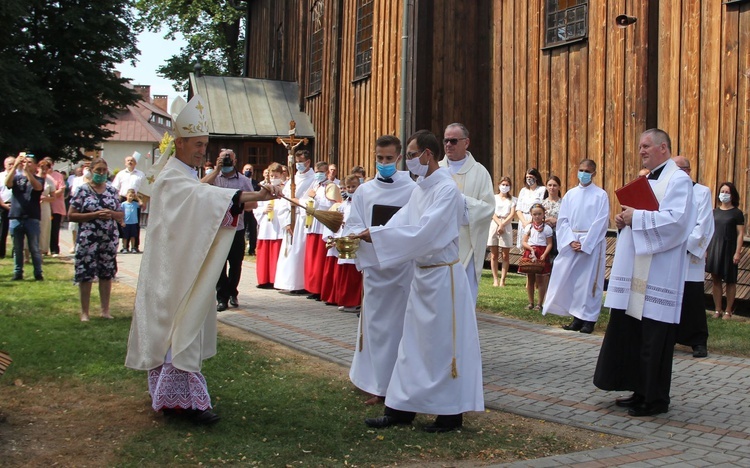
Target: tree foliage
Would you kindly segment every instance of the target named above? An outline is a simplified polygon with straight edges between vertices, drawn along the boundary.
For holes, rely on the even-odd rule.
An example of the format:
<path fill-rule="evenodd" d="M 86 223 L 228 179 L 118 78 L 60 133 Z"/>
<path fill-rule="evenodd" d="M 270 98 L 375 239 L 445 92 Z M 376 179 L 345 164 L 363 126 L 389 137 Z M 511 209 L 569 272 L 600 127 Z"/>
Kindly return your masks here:
<path fill-rule="evenodd" d="M 244 37 L 243 25 L 247 7 L 246 1 L 236 0 L 136 0 L 136 7 L 140 15 L 139 25 L 155 32 L 164 29 L 168 31 L 166 38 L 175 38 L 180 33 L 187 42 L 178 55 L 169 58 L 166 64 L 157 69 L 158 74 L 176 83 L 175 87 L 176 91 L 186 91 L 188 86 L 189 73 L 193 72 L 196 62 L 200 62 L 203 74 L 237 76 L 241 74 L 243 65 Z"/>
<path fill-rule="evenodd" d="M 115 75 L 115 65 L 127 60 L 134 60 L 138 53 L 135 43 L 131 0 L 1 0 L 0 5 L 0 24 L 6 25 L 5 34 L 0 35 L 0 94 L 5 98 L 0 101 L 0 146 L 6 154 L 25 150 L 62 159 L 77 158 L 80 149 L 92 149 L 113 133 L 103 128 L 119 110 L 137 101 L 138 94 L 124 86 L 128 81 Z"/>

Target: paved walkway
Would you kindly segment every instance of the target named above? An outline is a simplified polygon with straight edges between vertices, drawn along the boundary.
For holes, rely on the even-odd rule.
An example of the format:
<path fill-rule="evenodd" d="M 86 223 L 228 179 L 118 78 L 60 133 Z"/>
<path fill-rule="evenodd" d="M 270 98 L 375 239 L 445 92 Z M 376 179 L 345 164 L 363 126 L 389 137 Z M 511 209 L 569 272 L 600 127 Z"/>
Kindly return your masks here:
<path fill-rule="evenodd" d="M 681 351 L 675 355 L 670 412 L 657 417 L 633 418 L 613 405 L 616 394 L 599 390 L 591 383 L 602 338 L 485 314 L 478 314 L 479 331 L 482 350 L 486 407 L 569 425 L 634 438 L 634 442 L 620 446 L 520 462 L 510 465 L 541 467 L 565 465 L 587 467 L 614 466 L 750 466 L 750 359 L 711 355 L 705 359 L 695 359 Z M 219 314 L 220 321 L 349 368 L 354 349 L 357 321 L 356 314 L 342 313 L 322 303 L 255 287 L 254 263 L 245 262 L 239 296 L 240 308 Z M 141 255 L 119 255 L 120 267 L 119 282 L 135 287 Z"/>

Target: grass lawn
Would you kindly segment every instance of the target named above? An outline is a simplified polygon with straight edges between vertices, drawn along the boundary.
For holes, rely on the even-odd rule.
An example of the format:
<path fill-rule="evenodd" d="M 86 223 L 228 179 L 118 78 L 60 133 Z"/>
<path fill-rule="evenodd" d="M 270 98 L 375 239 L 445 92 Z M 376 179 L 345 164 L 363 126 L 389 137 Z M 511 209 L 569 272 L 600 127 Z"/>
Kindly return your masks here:
<path fill-rule="evenodd" d="M 93 287 L 91 322 L 79 322 L 78 288 L 71 283 L 72 265 L 61 259 L 45 259 L 45 282 L 11 281 L 12 261 L 4 258 L 0 265 L 0 348 L 9 351 L 14 361 L 0 380 L 0 460 L 2 465 L 133 466 L 244 464 L 274 466 L 375 466 L 434 463 L 442 465 L 500 463 L 613 445 L 624 439 L 502 413 L 489 412 L 467 415 L 463 431 L 437 435 L 425 433 L 419 429 L 432 418 L 420 414 L 414 426 L 375 431 L 364 427 L 363 418 L 382 414 L 382 407 L 367 407 L 362 404 L 365 397 L 348 382 L 346 369 L 259 339 L 247 340 L 247 334 L 233 329 L 220 336 L 218 355 L 203 365 L 216 411 L 223 419 L 215 427 L 203 428 L 180 422 L 170 422 L 151 410 L 144 374 L 123 367 L 134 294 L 131 288 L 115 283 L 111 310 L 115 320 L 98 319 L 98 288 Z M 507 295 L 523 283 L 514 275 Z M 513 310 L 511 302 L 499 306 Z"/>
<path fill-rule="evenodd" d="M 515 318 L 529 322 L 545 324 L 554 327 L 558 327 L 570 322 L 572 318 L 553 315 L 542 315 L 540 311 L 524 310 L 528 302 L 525 287 L 525 275 L 509 273 L 505 287 L 492 287 L 492 276 L 490 270 L 484 270 L 479 287 L 477 307 L 481 311 L 502 316 Z M 708 345 L 709 353 L 717 353 L 737 356 L 750 357 L 750 324 L 746 318 L 735 314 L 732 320 L 714 320 L 708 312 L 708 322 L 709 334 Z M 609 320 L 609 309 L 602 307 L 602 311 L 594 332 L 602 335 L 606 330 Z M 689 348 L 678 345 L 678 349 L 685 350 Z M 538 293 L 534 296 L 538 300 Z"/>

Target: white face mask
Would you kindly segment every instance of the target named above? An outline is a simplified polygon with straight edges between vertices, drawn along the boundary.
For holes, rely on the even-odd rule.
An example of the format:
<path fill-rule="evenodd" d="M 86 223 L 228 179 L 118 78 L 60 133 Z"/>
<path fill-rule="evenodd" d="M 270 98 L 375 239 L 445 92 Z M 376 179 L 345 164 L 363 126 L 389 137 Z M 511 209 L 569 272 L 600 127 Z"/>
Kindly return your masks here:
<path fill-rule="evenodd" d="M 423 176 L 423 177 L 427 174 L 429 167 L 428 165 L 422 165 L 420 161 L 418 156 L 414 158 L 406 161 L 406 165 L 410 172 L 417 176 Z"/>
<path fill-rule="evenodd" d="M 509 193 L 510 189 L 510 186 L 506 185 L 499 185 L 499 191 L 504 194 L 505 194 Z"/>
<path fill-rule="evenodd" d="M 720 202 L 725 203 L 729 203 L 731 200 L 731 194 L 724 193 L 720 193 L 718 197 Z"/>
<path fill-rule="evenodd" d="M 273 186 L 278 186 L 282 184 L 282 179 L 278 178 L 272 178 L 270 179 L 272 187 Z"/>
<path fill-rule="evenodd" d="M 526 180 L 526 184 L 529 186 L 531 186 L 535 184 L 536 183 L 536 179 L 532 177 L 527 177 Z"/>

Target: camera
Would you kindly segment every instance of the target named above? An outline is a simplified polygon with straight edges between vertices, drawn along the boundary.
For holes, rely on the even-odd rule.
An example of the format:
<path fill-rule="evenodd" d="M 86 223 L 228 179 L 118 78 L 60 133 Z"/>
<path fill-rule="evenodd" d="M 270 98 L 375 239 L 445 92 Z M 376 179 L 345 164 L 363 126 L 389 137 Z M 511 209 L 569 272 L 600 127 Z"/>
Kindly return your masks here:
<path fill-rule="evenodd" d="M 225 154 L 222 159 L 221 165 L 224 167 L 229 167 L 233 166 L 233 164 L 231 156 L 229 154 Z"/>

